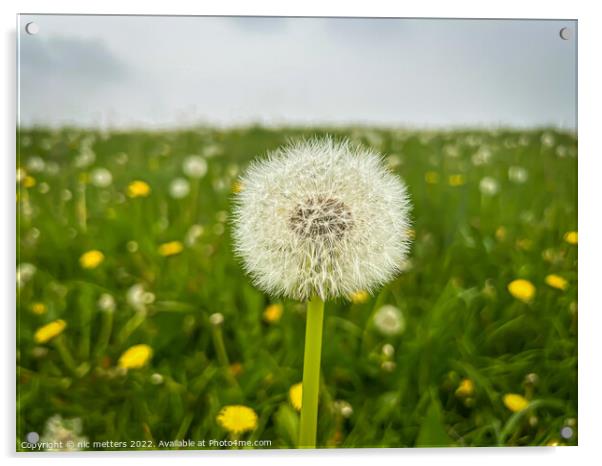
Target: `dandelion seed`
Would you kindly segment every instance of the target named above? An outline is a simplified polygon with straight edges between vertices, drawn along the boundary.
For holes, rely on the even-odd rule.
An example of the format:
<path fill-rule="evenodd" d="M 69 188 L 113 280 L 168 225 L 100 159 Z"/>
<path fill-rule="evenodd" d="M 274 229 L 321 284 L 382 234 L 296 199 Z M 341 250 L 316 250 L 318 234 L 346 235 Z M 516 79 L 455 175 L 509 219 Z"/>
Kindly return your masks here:
<path fill-rule="evenodd" d="M 508 170 L 508 177 L 510 181 L 517 184 L 521 184 L 525 183 L 528 179 L 528 171 L 524 168 L 520 166 L 511 166 Z"/>
<path fill-rule="evenodd" d="M 464 175 L 460 174 L 453 174 L 448 177 L 448 184 L 452 187 L 457 187 L 461 186 L 465 184 L 465 180 Z"/>
<path fill-rule="evenodd" d="M 401 311 L 393 305 L 384 305 L 378 309 L 374 315 L 373 320 L 375 326 L 380 333 L 386 336 L 393 336 L 401 334 L 405 329 L 405 320 Z"/>
<path fill-rule="evenodd" d="M 497 194 L 499 190 L 499 184 L 494 178 L 490 177 L 485 177 L 481 179 L 479 184 L 479 188 L 482 194 L 490 196 L 493 196 Z"/>
<path fill-rule="evenodd" d="M 154 385 L 160 385 L 164 382 L 164 378 L 161 374 L 157 373 L 153 373 L 150 378 L 150 382 Z"/>
<path fill-rule="evenodd" d="M 40 439 L 40 445 L 46 445 L 45 451 L 51 451 L 55 452 L 66 451 L 79 451 L 88 441 L 87 437 L 81 435 L 82 427 L 82 423 L 80 418 L 63 419 L 59 414 L 53 416 L 46 421 L 44 433 Z"/>
<path fill-rule="evenodd" d="M 370 291 L 386 282 L 398 273 L 408 251 L 409 205 L 405 187 L 398 178 L 386 170 L 377 154 L 369 150 L 354 147 L 349 143 L 326 139 L 302 142 L 285 147 L 269 155 L 267 160 L 253 163 L 241 180 L 246 188 L 235 197 L 233 236 L 237 253 L 257 286 L 269 293 L 305 301 L 315 294 L 324 299 L 350 295 L 358 290 Z"/>
<path fill-rule="evenodd" d="M 38 187 L 38 192 L 40 192 L 42 194 L 46 194 L 50 191 L 50 187 L 48 183 L 44 182 L 42 182 Z"/>
<path fill-rule="evenodd" d="M 179 254 L 183 251 L 183 244 L 179 241 L 173 241 L 161 244 L 158 249 L 159 254 L 165 257 L 171 256 Z"/>
<path fill-rule="evenodd" d="M 242 405 L 230 405 L 222 408 L 216 418 L 219 425 L 232 434 L 236 435 L 256 429 L 258 417 L 254 410 L 252 408 Z"/>
<path fill-rule="evenodd" d="M 545 277 L 545 281 L 547 285 L 553 288 L 563 291 L 567 289 L 569 285 L 567 280 L 560 276 L 555 274 L 550 274 Z"/>
<path fill-rule="evenodd" d="M 474 394 L 474 382 L 470 379 L 466 378 L 462 379 L 458 387 L 455 392 L 455 395 L 461 398 L 469 397 Z"/>
<path fill-rule="evenodd" d="M 169 192 L 172 198 L 177 199 L 182 199 L 188 196 L 190 192 L 190 183 L 186 179 L 182 178 L 177 178 L 172 180 L 169 187 Z"/>
<path fill-rule="evenodd" d="M 279 322 L 282 316 L 283 312 L 283 308 L 282 304 L 271 304 L 264 310 L 263 314 L 263 318 L 265 322 L 272 324 Z"/>
<path fill-rule="evenodd" d="M 191 178 L 196 178 L 194 179 L 202 178 L 207 172 L 207 164 L 206 160 L 202 157 L 197 155 L 193 155 L 185 158 L 183 162 L 182 169 L 185 175 Z"/>
<path fill-rule="evenodd" d="M 31 305 L 31 310 L 34 314 L 39 315 L 45 314 L 47 311 L 47 307 L 44 303 L 38 302 L 36 302 Z"/>
<path fill-rule="evenodd" d="M 576 231 L 570 231 L 566 233 L 565 234 L 563 238 L 563 240 L 569 244 L 576 245 L 578 244 L 578 232 Z"/>
<path fill-rule="evenodd" d="M 59 335 L 63 332 L 67 325 L 64 320 L 56 320 L 41 327 L 36 331 L 34 335 L 34 339 L 38 344 L 42 344 L 46 343 Z"/>
<path fill-rule="evenodd" d="M 128 186 L 127 191 L 127 195 L 131 198 L 146 197 L 150 195 L 151 191 L 149 184 L 144 181 L 136 180 L 131 182 Z"/>
<path fill-rule="evenodd" d="M 357 291 L 351 294 L 350 297 L 351 301 L 355 304 L 362 304 L 368 301 L 370 297 L 369 293 L 367 291 L 361 290 L 362 291 Z"/>
<path fill-rule="evenodd" d="M 529 405 L 529 401 L 522 396 L 518 394 L 511 393 L 503 395 L 503 401 L 506 407 L 513 412 L 519 412 L 525 409 Z"/>
<path fill-rule="evenodd" d="M 148 345 L 144 344 L 140 344 L 131 347 L 124 352 L 120 357 L 118 362 L 118 366 L 123 369 L 134 369 L 144 367 L 148 363 L 152 356 L 153 352 L 152 348 Z"/>
<path fill-rule="evenodd" d="M 100 265 L 104 260 L 104 255 L 101 251 L 97 250 L 90 250 L 81 255 L 79 261 L 82 268 L 87 269 L 94 269 Z"/>
<path fill-rule="evenodd" d="M 290 387 L 289 392 L 289 399 L 291 403 L 295 410 L 301 411 L 302 405 L 302 383 L 296 383 Z"/>
<path fill-rule="evenodd" d="M 105 188 L 111 185 L 112 181 L 112 175 L 110 171 L 106 168 L 99 167 L 91 171 L 90 177 L 92 185 L 101 188 Z"/>
<path fill-rule="evenodd" d="M 137 242 L 132 240 L 131 240 L 127 242 L 126 246 L 127 250 L 131 253 L 133 253 L 137 252 L 139 247 Z"/>
<path fill-rule="evenodd" d="M 508 290 L 511 295 L 517 299 L 525 303 L 531 303 L 536 293 L 535 287 L 530 281 L 523 279 L 516 279 L 508 284 Z"/>

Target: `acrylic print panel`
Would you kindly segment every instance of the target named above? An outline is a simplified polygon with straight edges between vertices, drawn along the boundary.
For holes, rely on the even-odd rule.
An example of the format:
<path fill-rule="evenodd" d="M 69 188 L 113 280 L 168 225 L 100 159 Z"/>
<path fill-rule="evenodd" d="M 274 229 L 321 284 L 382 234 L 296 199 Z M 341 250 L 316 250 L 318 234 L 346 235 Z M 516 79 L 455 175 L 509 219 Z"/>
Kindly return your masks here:
<path fill-rule="evenodd" d="M 18 22 L 17 273 L 17 451 L 414 447 L 577 445 L 577 231 L 576 20 L 485 20 L 21 15 Z"/>

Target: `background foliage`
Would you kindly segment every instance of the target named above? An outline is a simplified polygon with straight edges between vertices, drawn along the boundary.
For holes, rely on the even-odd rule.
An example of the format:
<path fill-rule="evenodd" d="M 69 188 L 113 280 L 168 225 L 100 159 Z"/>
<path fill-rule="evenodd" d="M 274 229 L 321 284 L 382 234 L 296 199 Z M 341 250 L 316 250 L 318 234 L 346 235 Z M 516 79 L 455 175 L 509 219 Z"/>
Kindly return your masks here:
<path fill-rule="evenodd" d="M 252 407 L 259 416 L 257 428 L 242 438 L 272 440 L 272 448 L 290 448 L 295 444 L 298 415 L 287 396 L 290 387 L 301 380 L 305 313 L 303 305 L 285 301 L 281 320 L 267 323 L 262 314 L 272 300 L 254 288 L 231 253 L 228 218 L 236 177 L 252 158 L 295 138 L 329 133 L 368 145 L 386 154 L 388 165 L 405 179 L 412 197 L 415 239 L 407 271 L 364 303 L 329 302 L 326 309 L 318 441 L 320 446 L 377 447 L 577 444 L 577 246 L 562 239 L 577 227 L 577 145 L 574 135 L 550 131 L 488 131 L 420 132 L 371 129 L 270 129 L 254 127 L 228 130 L 204 128 L 161 132 L 95 132 L 71 129 L 19 131 L 18 263 L 35 265 L 35 274 L 21 276 L 17 310 L 17 446 L 30 430 L 42 433 L 49 418 L 80 419 L 81 435 L 95 441 L 229 438 L 215 418 L 223 405 L 242 404 Z M 190 194 L 181 200 L 171 197 L 169 187 L 174 178 L 183 176 L 182 163 L 189 154 L 199 154 L 207 161 L 208 171 L 201 179 L 189 178 Z M 371 319 L 382 304 L 394 304 L 405 316 L 405 332 L 383 337 Z M 153 356 L 145 367 L 124 372 L 117 367 L 121 353 L 140 342 L 152 346 Z M 61 337 L 42 345 L 32 337 L 40 326 L 60 318 L 68 324 Z M 537 291 L 529 304 L 509 294 L 507 285 L 516 278 L 528 279 Z M 101 250 L 105 260 L 95 269 L 82 269 L 78 258 L 87 250 Z M 514 413 L 502 401 L 506 393 L 520 394 L 531 402 L 528 408 Z M 132 180 L 143 180 L 152 188 L 149 197 L 129 198 L 126 189 Z M 180 240 L 185 250 L 167 258 L 157 251 L 161 243 Z M 98 305 L 99 297 L 108 292 L 117 302 L 111 321 Z M 100 166 L 112 172 L 111 185 L 95 186 L 93 172 Z M 569 282 L 564 291 L 545 284 L 548 274 L 558 274 Z M 56 343 L 59 338 L 75 361 L 75 368 L 67 368 Z M 210 325 L 209 316 L 219 311 L 225 318 L 220 329 Z M 354 412 L 342 415 L 335 400 L 348 402 Z M 134 285 L 143 285 L 145 304 L 131 292 Z M 218 357 L 221 331 L 228 361 Z M 574 430 L 568 439 L 560 435 L 566 425 Z"/>

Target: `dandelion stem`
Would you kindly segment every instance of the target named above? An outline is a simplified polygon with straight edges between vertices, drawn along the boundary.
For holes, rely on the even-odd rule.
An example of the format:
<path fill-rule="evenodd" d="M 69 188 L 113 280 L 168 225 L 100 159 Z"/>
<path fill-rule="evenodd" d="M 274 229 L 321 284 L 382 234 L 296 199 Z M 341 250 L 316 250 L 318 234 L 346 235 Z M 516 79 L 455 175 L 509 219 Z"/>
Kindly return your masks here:
<path fill-rule="evenodd" d="M 302 389 L 302 404 L 300 424 L 300 433 L 298 446 L 302 448 L 315 448 L 316 444 L 318 404 L 320 368 L 323 322 L 324 310 L 324 303 L 319 296 L 314 296 L 307 304 L 306 331 Z"/>
<path fill-rule="evenodd" d="M 110 341 L 113 327 L 113 323 L 114 311 L 110 310 L 105 310 L 102 314 L 102 322 L 100 331 L 95 352 L 96 357 L 101 357 L 104 353 Z"/>
<path fill-rule="evenodd" d="M 63 362 L 68 369 L 72 372 L 76 373 L 76 363 L 65 343 L 64 337 L 60 334 L 53 342 L 55 347 L 59 353 Z"/>

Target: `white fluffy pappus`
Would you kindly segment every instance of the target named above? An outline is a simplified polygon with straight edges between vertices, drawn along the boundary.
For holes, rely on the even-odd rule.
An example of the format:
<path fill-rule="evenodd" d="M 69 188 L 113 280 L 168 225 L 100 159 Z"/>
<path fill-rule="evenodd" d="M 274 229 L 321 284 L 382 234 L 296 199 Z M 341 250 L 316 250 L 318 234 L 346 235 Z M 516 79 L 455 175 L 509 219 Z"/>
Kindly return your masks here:
<path fill-rule="evenodd" d="M 353 145 L 348 141 L 336 141 L 330 137 L 292 143 L 268 154 L 266 158 L 252 163 L 240 180 L 241 189 L 234 199 L 233 220 L 234 249 L 257 287 L 270 294 L 306 301 L 315 294 L 324 300 L 348 296 L 359 290 L 372 291 L 390 280 L 401 271 L 409 249 L 409 219 L 410 205 L 404 183 L 384 166 L 382 156 L 369 149 Z"/>

